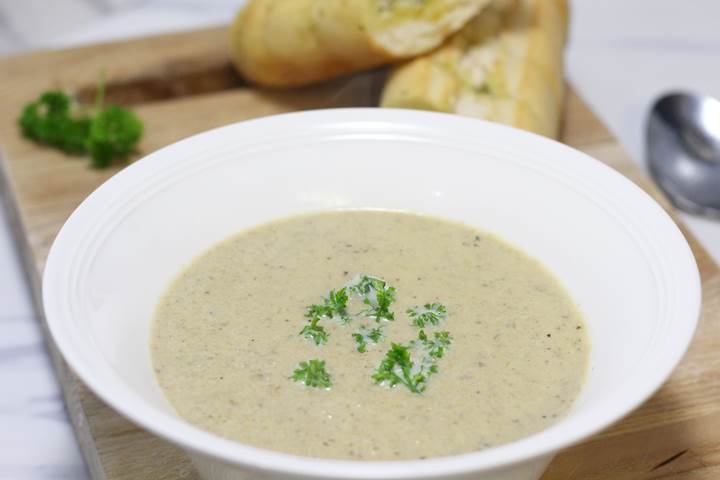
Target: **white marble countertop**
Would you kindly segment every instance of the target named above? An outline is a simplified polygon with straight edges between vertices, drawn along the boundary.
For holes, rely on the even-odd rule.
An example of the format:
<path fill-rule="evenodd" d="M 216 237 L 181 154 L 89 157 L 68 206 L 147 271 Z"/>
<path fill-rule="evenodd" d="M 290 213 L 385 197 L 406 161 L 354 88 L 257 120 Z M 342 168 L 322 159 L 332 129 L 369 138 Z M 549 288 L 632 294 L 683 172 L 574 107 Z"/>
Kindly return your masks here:
<path fill-rule="evenodd" d="M 573 0 L 572 32 L 568 53 L 568 75 L 574 85 L 626 147 L 635 161 L 643 164 L 644 120 L 647 109 L 657 95 L 669 88 L 703 92 L 720 98 L 720 32 L 717 28 L 720 6 L 718 0 L 632 0 Z M 0 349 L 0 382 L 4 392 L 0 399 L 0 480 L 85 479 L 87 475 L 62 403 L 31 304 L 7 222 L 0 216 Z M 243 0 L 36 0 L 0 0 L 0 55 L 47 47 L 53 48 L 146 34 L 200 27 L 228 22 Z M 720 262 L 720 223 L 685 217 L 686 222 L 715 257 Z"/>

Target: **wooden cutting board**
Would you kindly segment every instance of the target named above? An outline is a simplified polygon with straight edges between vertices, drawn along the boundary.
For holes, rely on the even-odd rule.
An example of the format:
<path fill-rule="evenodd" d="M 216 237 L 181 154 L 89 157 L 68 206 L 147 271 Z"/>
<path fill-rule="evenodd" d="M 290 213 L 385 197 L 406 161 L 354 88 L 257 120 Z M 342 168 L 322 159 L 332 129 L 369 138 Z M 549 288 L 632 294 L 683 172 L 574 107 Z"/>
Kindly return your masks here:
<path fill-rule="evenodd" d="M 91 101 L 100 71 L 104 69 L 109 80 L 108 99 L 113 102 L 132 105 L 146 124 L 146 135 L 140 146 L 140 156 L 194 133 L 240 120 L 287 111 L 314 108 L 375 105 L 382 80 L 382 71 L 291 92 L 273 92 L 250 88 L 231 70 L 225 49 L 226 31 L 220 28 L 51 52 L 42 52 L 0 60 L 0 142 L 5 154 L 2 170 L 2 190 L 12 218 L 38 309 L 41 313 L 40 278 L 48 249 L 61 225 L 81 200 L 117 170 L 90 170 L 85 159 L 71 158 L 21 139 L 15 122 L 23 104 L 50 87 L 74 91 L 82 101 Z M 720 270 L 692 237 L 687 235 L 700 267 L 703 281 L 704 309 L 699 331 L 687 356 L 671 378 L 651 400 L 613 428 L 559 454 L 542 480 L 720 479 Z M 94 480 L 170 480 L 199 478 L 182 451 L 139 429 L 102 403 L 71 373 L 48 338 L 48 344 L 77 437 Z M 563 141 L 609 164 L 639 184 L 667 208 L 667 204 L 587 106 L 570 89 L 564 118 Z"/>

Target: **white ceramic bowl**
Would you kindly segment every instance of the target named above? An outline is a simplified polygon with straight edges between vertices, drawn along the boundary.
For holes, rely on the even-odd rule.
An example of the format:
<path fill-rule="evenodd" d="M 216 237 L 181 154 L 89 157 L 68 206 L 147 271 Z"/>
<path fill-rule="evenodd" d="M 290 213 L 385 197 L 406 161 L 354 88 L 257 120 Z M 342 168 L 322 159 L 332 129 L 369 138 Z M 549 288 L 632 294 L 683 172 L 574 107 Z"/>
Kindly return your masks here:
<path fill-rule="evenodd" d="M 690 248 L 674 223 L 650 197 L 615 171 L 567 146 L 521 131 L 481 121 L 436 113 L 371 109 L 347 109 L 288 114 L 239 123 L 197 135 L 160 150 L 123 170 L 90 195 L 64 225 L 50 252 L 43 283 L 45 311 L 52 335 L 70 366 L 100 398 L 140 426 L 186 449 L 205 479 L 288 478 L 378 479 L 413 478 L 463 478 L 502 480 L 536 480 L 557 451 L 604 428 L 637 407 L 663 383 L 688 347 L 700 312 L 700 279 Z M 168 406 L 154 378 L 148 346 L 150 322 L 156 302 L 167 285 L 193 257 L 233 233 L 268 220 L 308 211 L 366 207 L 415 211 L 461 221 L 495 233 L 540 259 L 560 278 L 584 312 L 592 341 L 591 368 L 586 386 L 572 413 L 553 427 L 516 442 L 475 453 L 418 461 L 378 462 L 332 461 L 297 457 L 235 443 L 200 430 L 178 418 Z"/>

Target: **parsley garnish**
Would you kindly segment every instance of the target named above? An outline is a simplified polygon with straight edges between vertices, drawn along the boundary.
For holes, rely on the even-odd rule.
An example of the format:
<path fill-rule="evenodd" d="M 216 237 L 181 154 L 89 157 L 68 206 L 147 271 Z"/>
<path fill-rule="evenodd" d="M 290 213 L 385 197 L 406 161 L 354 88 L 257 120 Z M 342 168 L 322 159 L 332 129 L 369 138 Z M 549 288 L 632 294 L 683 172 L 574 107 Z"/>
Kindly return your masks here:
<path fill-rule="evenodd" d="M 308 306 L 305 315 L 310 323 L 303 328 L 299 334 L 304 337 L 313 340 L 316 345 L 327 343 L 329 333 L 319 324 L 320 320 L 325 318 L 337 321 L 343 325 L 347 325 L 356 317 L 364 316 L 372 318 L 378 323 L 382 320 L 394 321 L 394 313 L 390 311 L 390 306 L 395 300 L 395 288 L 390 286 L 380 278 L 364 275 L 358 277 L 352 282 L 346 286 L 337 290 L 331 290 L 321 304 L 315 304 Z M 355 314 L 348 313 L 348 303 L 350 299 L 350 295 L 360 297 L 364 305 L 369 307 Z M 358 339 L 353 335 L 359 345 L 363 341 Z M 364 340 L 365 346 L 368 340 Z"/>
<path fill-rule="evenodd" d="M 399 384 L 404 385 L 410 392 L 419 394 L 425 391 L 429 378 L 439 372 L 438 360 L 444 356 L 445 350 L 451 345 L 451 337 L 447 331 L 436 332 L 430 340 L 422 329 L 417 340 L 411 341 L 408 346 L 393 343 L 371 378 L 378 384 L 386 384 L 392 388 Z M 420 346 L 424 351 L 425 355 L 418 361 L 413 360 L 410 352 Z"/>
<path fill-rule="evenodd" d="M 323 298 L 323 303 L 309 306 L 305 316 L 309 318 L 324 317 L 338 321 L 342 324 L 346 324 L 351 321 L 351 317 L 347 311 L 347 307 L 348 297 L 346 288 L 342 288 L 336 291 L 331 290 L 327 297 Z"/>
<path fill-rule="evenodd" d="M 423 328 L 427 325 L 432 325 L 436 326 L 443 320 L 447 319 L 447 314 L 446 307 L 439 303 L 428 303 L 420 307 L 416 307 L 405 310 L 411 320 L 411 324 L 420 328 Z"/>
<path fill-rule="evenodd" d="M 426 365 L 422 362 L 418 368 L 412 359 L 410 353 L 410 347 L 395 343 L 392 343 L 390 348 L 374 374 L 371 378 L 378 384 L 386 383 L 391 387 L 401 384 L 408 388 L 412 393 L 422 393 L 426 388 L 429 377 L 438 371 L 437 365 L 433 363 Z"/>
<path fill-rule="evenodd" d="M 316 316 L 310 319 L 310 323 L 304 327 L 298 334 L 302 336 L 313 341 L 317 346 L 327 343 L 329 335 L 323 326 L 319 325 L 320 317 Z"/>
<path fill-rule="evenodd" d="M 383 336 L 382 327 L 379 326 L 370 330 L 367 326 L 362 326 L 355 332 L 351 334 L 357 345 L 356 348 L 358 352 L 363 353 L 367 352 L 367 347 L 369 342 L 376 344 L 381 340 Z"/>
<path fill-rule="evenodd" d="M 385 281 L 379 278 L 365 275 L 357 276 L 346 286 L 349 292 L 359 297 L 364 297 L 368 295 L 373 291 L 384 289 L 387 285 Z"/>
<path fill-rule="evenodd" d="M 448 331 L 442 331 L 434 332 L 432 338 L 429 338 L 423 330 L 420 330 L 418 343 L 427 353 L 428 356 L 435 359 L 439 359 L 443 357 L 446 349 L 451 345 L 452 339 Z"/>
<path fill-rule="evenodd" d="M 24 136 L 41 143 L 55 147 L 67 153 L 76 154 L 85 153 L 86 149 L 85 143 L 90 127 L 91 120 L 88 116 L 75 112 L 70 97 L 61 91 L 46 91 L 35 101 L 27 104 L 24 108 L 18 122 Z"/>
<path fill-rule="evenodd" d="M 332 382 L 330 376 L 325 369 L 325 360 L 313 359 L 312 360 L 300 362 L 290 378 L 294 381 L 302 383 L 308 387 L 319 388 L 324 388 L 328 389 L 332 386 Z"/>
<path fill-rule="evenodd" d="M 329 334 L 320 322 L 325 319 L 334 320 L 341 325 L 347 325 L 358 317 L 372 318 L 378 324 L 373 328 L 363 324 L 351 334 L 358 352 L 366 353 L 370 344 L 378 344 L 384 337 L 382 320 L 393 321 L 395 317 L 390 307 L 396 300 L 396 289 L 381 278 L 364 275 L 357 277 L 343 288 L 331 290 L 321 303 L 308 306 L 305 315 L 309 323 L 302 328 L 299 335 L 314 342 L 318 347 L 328 342 Z M 375 384 L 386 384 L 392 387 L 402 384 L 412 393 L 420 394 L 425 391 L 429 378 L 439 372 L 438 361 L 443 358 L 452 341 L 448 331 L 437 331 L 429 335 L 423 330 L 427 326 L 436 326 L 447 318 L 446 307 L 439 303 L 429 303 L 406 310 L 412 325 L 419 327 L 418 337 L 407 344 L 393 343 L 372 375 Z M 325 370 L 325 360 L 312 360 L 299 363 L 291 378 L 312 387 L 331 388 L 330 377 Z M 366 308 L 356 313 L 349 313 L 348 304 L 352 298 L 359 298 Z"/>
<path fill-rule="evenodd" d="M 121 159 L 126 157 L 132 152 L 143 133 L 143 124 L 134 112 L 122 108 L 118 106 L 108 106 L 107 108 L 100 110 L 92 121 L 86 142 L 87 149 L 90 155 L 93 167 L 102 169 L 110 166 L 115 159 Z"/>
<path fill-rule="evenodd" d="M 309 322 L 298 334 L 313 341 L 317 345 L 325 344 L 328 340 L 329 334 L 323 326 L 319 325 L 320 320 L 324 318 L 334 319 L 342 324 L 346 324 L 351 321 L 351 317 L 347 311 L 347 305 L 348 297 L 345 287 L 335 291 L 330 291 L 327 297 L 324 298 L 322 304 L 315 304 L 308 307 L 305 316 Z"/>
<path fill-rule="evenodd" d="M 389 310 L 390 305 L 395 301 L 395 287 L 388 287 L 381 290 L 376 291 L 374 299 L 371 297 L 364 300 L 365 304 L 371 307 L 368 316 L 374 318 L 378 323 L 382 320 L 390 321 L 394 321 L 394 313 Z"/>
<path fill-rule="evenodd" d="M 381 320 L 394 321 L 394 313 L 389 310 L 390 305 L 395 301 L 395 297 L 396 291 L 394 287 L 390 286 L 383 280 L 379 278 L 363 275 L 352 282 L 346 287 L 349 291 L 362 298 L 364 304 L 370 307 L 359 314 L 373 318 L 379 323 Z"/>
<path fill-rule="evenodd" d="M 76 154 L 89 154 L 93 168 L 106 168 L 117 158 L 123 158 L 132 152 L 143 133 L 143 123 L 133 112 L 117 106 L 104 107 L 104 81 L 102 77 L 97 92 L 94 112 L 79 108 L 66 93 L 59 91 L 46 91 L 35 101 L 27 104 L 24 108 L 18 122 L 24 136 L 37 142 L 55 147 L 67 153 Z"/>

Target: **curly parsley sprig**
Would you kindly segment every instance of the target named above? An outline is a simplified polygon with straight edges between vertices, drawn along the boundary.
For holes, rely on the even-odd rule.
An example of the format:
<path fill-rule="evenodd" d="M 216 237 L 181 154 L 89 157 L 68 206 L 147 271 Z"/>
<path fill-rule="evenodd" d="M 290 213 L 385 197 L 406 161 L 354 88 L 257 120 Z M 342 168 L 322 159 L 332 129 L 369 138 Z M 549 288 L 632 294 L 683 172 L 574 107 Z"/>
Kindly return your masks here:
<path fill-rule="evenodd" d="M 364 317 L 373 318 L 378 324 L 382 321 L 394 321 L 394 314 L 389 308 L 395 300 L 396 289 L 380 278 L 363 275 L 357 277 L 347 285 L 337 290 L 332 290 L 324 297 L 321 303 L 308 306 L 305 315 L 309 322 L 298 334 L 311 340 L 317 345 L 326 344 L 330 335 L 320 323 L 324 319 L 335 321 L 342 325 L 349 325 L 355 318 Z M 374 329 L 366 335 L 359 330 L 352 334 L 358 345 L 358 351 L 365 352 L 369 340 L 376 344 L 382 338 L 381 329 Z M 348 311 L 348 303 L 352 297 L 358 297 L 367 308 L 353 314 Z"/>
<path fill-rule="evenodd" d="M 300 362 L 290 378 L 294 381 L 301 383 L 308 387 L 329 389 L 332 385 L 332 380 L 325 368 L 325 360 L 313 359 L 312 360 Z"/>
<path fill-rule="evenodd" d="M 316 316 L 310 319 L 310 323 L 302 328 L 299 334 L 304 337 L 313 341 L 317 345 L 326 344 L 328 340 L 329 334 L 323 326 L 319 325 L 320 317 Z"/>
<path fill-rule="evenodd" d="M 370 345 L 380 343 L 385 337 L 383 329 L 386 324 L 395 320 L 395 314 L 389 309 L 396 299 L 396 289 L 380 278 L 366 275 L 358 275 L 347 285 L 337 290 L 332 290 L 322 298 L 322 302 L 308 306 L 305 313 L 308 322 L 298 334 L 320 346 L 328 342 L 329 333 L 320 322 L 330 320 L 344 326 L 361 317 L 376 321 L 373 327 L 362 325 L 351 333 L 357 352 L 366 353 Z M 423 328 L 438 325 L 447 318 L 447 308 L 438 302 L 406 309 L 411 325 L 420 328 L 417 338 L 405 344 L 393 342 L 371 377 L 374 382 L 392 387 L 403 384 L 411 393 L 420 394 L 424 392 L 431 377 L 439 372 L 438 362 L 444 357 L 453 340 L 448 331 L 436 331 L 429 334 Z M 330 388 L 331 382 L 322 359 L 299 363 L 291 378 L 310 386 Z M 360 299 L 365 308 L 356 313 L 349 312 L 349 303 L 352 298 Z"/>
<path fill-rule="evenodd" d="M 96 168 L 105 168 L 111 165 L 114 160 L 127 157 L 135 148 L 143 133 L 144 128 L 143 123 L 132 111 L 116 106 L 104 106 L 104 98 L 105 86 L 104 75 L 101 75 L 96 97 L 94 109 L 80 108 L 67 93 L 54 90 L 44 92 L 38 99 L 25 105 L 17 122 L 24 136 L 39 143 L 51 146 L 70 154 L 90 154 L 91 165 Z"/>
<path fill-rule="evenodd" d="M 386 383 L 391 388 L 401 384 L 408 388 L 412 393 L 421 393 L 425 390 L 427 381 L 430 375 L 435 373 L 432 368 L 425 371 L 417 369 L 411 357 L 409 347 L 396 343 L 392 343 L 384 358 L 371 378 L 378 384 Z M 436 366 L 434 370 L 438 370 Z"/>
<path fill-rule="evenodd" d="M 448 331 L 435 332 L 432 338 L 428 337 L 422 329 L 417 340 L 410 341 L 408 345 L 392 343 L 390 348 L 372 376 L 376 384 L 385 384 L 392 388 L 398 385 L 404 385 L 410 392 L 418 394 L 423 393 L 431 376 L 439 372 L 438 362 L 444 355 L 446 349 L 450 347 L 452 339 Z M 420 349 L 425 354 L 419 359 L 413 359 L 411 352 Z"/>
<path fill-rule="evenodd" d="M 420 330 L 418 340 L 412 342 L 414 346 L 420 346 L 431 359 L 438 360 L 444 357 L 445 350 L 449 348 L 452 342 L 452 338 L 448 331 L 442 331 L 434 332 L 431 339 L 424 330 Z"/>
<path fill-rule="evenodd" d="M 356 350 L 361 353 L 365 353 L 369 343 L 377 344 L 382 340 L 383 336 L 382 326 L 379 326 L 371 329 L 364 325 L 351 334 L 356 343 Z"/>
<path fill-rule="evenodd" d="M 391 304 L 395 301 L 396 293 L 396 289 L 380 278 L 363 275 L 357 277 L 346 287 L 349 291 L 362 299 L 364 305 L 370 307 L 357 314 L 372 318 L 379 323 L 383 320 L 388 321 L 394 321 L 394 314 L 390 309 Z"/>
<path fill-rule="evenodd" d="M 332 290 L 323 299 L 323 303 L 309 306 L 306 312 L 306 317 L 310 318 L 321 317 L 325 317 L 337 321 L 343 325 L 348 323 L 353 319 L 347 311 L 348 296 L 346 288 L 342 288 L 336 291 Z"/>
<path fill-rule="evenodd" d="M 437 326 L 438 325 L 447 318 L 447 311 L 445 306 L 439 303 L 427 303 L 422 306 L 418 306 L 405 310 L 411 320 L 411 324 L 420 328 L 423 328 L 427 325 Z"/>
<path fill-rule="evenodd" d="M 86 139 L 90 128 L 91 120 L 88 116 L 78 111 L 69 98 L 65 93 L 58 91 L 46 91 L 36 101 L 26 104 L 18 120 L 19 125 L 24 136 L 41 143 L 55 147 L 67 153 L 74 154 L 81 154 L 86 152 Z"/>

